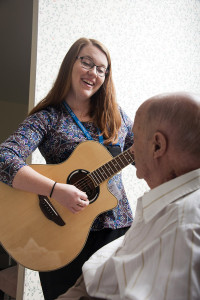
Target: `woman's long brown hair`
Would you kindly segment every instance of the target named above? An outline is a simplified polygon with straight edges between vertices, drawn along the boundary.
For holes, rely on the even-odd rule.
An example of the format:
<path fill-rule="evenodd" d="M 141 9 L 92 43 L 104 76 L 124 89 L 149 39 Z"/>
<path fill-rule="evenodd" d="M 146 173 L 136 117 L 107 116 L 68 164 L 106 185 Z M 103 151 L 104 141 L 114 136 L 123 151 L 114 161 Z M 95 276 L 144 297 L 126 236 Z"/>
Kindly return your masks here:
<path fill-rule="evenodd" d="M 116 101 L 116 94 L 112 77 L 112 72 L 110 55 L 108 51 L 105 46 L 98 41 L 94 39 L 80 38 L 73 44 L 69 50 L 64 58 L 59 71 L 58 75 L 52 88 L 44 99 L 43 99 L 30 111 L 29 116 L 49 106 L 56 106 L 63 101 L 66 97 L 69 91 L 71 86 L 72 70 L 77 57 L 84 46 L 91 44 L 96 47 L 100 49 L 106 56 L 108 61 L 108 73 L 103 84 L 97 92 L 91 97 L 90 108 L 90 115 L 94 122 L 102 132 L 106 144 L 111 143 L 116 143 L 118 138 L 118 131 L 121 125 L 121 117 L 118 109 L 118 105 Z"/>

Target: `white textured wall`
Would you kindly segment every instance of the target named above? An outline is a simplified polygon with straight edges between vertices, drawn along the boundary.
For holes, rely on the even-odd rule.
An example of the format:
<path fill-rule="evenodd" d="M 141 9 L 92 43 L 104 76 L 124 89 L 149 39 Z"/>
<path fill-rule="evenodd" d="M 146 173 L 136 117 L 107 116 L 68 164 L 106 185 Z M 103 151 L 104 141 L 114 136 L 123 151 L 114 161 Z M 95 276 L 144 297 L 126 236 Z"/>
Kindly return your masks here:
<path fill-rule="evenodd" d="M 137 108 L 144 100 L 158 93 L 185 90 L 199 93 L 200 87 L 200 0 L 194 0 L 39 0 L 39 24 L 36 93 L 36 103 L 45 96 L 52 84 L 57 74 L 61 62 L 72 43 L 80 37 L 86 37 L 98 39 L 106 45 L 110 51 L 113 65 L 113 74 L 119 103 L 133 120 Z M 147 188 L 146 184 L 135 177 L 134 167 L 127 167 L 124 171 L 124 181 L 131 205 L 134 209 L 136 199 Z M 37 272 L 26 270 L 25 291 L 24 300 L 43 300 Z M 33 162 L 43 162 L 37 151 L 33 157 Z"/>

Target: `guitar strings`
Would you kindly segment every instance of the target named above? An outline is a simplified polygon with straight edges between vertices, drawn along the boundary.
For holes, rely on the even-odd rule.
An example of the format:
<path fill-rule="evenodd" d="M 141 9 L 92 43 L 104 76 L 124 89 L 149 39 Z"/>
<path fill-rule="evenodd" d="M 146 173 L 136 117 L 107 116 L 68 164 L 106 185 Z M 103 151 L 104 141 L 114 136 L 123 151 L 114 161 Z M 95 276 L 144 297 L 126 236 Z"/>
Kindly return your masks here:
<path fill-rule="evenodd" d="M 111 164 L 114 162 L 110 161 L 103 166 L 98 169 L 87 175 L 83 178 L 79 180 L 75 183 L 77 188 L 82 189 L 86 188 L 89 182 L 90 183 L 91 183 L 95 186 L 93 183 L 93 181 L 89 176 L 93 173 L 98 173 L 98 170 L 103 169 L 103 167 L 107 167 L 105 166 Z M 126 153 L 129 154 L 130 157 L 133 161 L 133 158 L 129 152 L 129 149 L 124 152 L 118 155 L 115 159 L 119 166 L 120 166 L 120 169 L 125 166 L 121 166 L 117 161 L 118 157 L 122 163 L 126 163 L 122 160 L 121 161 L 121 156 L 129 163 L 131 163 L 127 159 L 125 155 Z M 96 182 L 98 183 L 97 186 L 102 182 L 106 179 L 103 176 L 103 181 L 102 180 L 100 176 L 99 176 L 101 180 L 100 182 Z M 111 169 L 113 173 L 113 169 L 111 167 Z M 108 174 L 110 177 L 109 171 Z M 115 164 L 114 167 L 116 168 Z M 104 172 L 105 174 L 105 169 Z"/>
<path fill-rule="evenodd" d="M 94 182 L 98 185 L 97 186 L 102 182 L 102 180 L 101 176 L 103 175 L 103 180 L 104 182 L 105 178 L 103 174 L 100 171 L 99 173 L 97 172 L 104 168 L 105 168 L 105 170 L 103 170 L 103 171 L 105 175 L 105 171 L 107 171 L 108 175 L 107 173 L 106 176 L 111 176 L 113 175 L 109 173 L 108 169 L 106 169 L 106 164 L 107 165 L 109 165 L 112 163 L 110 162 L 107 163 L 103 166 L 87 175 L 83 178 L 79 180 L 75 183 L 76 185 L 76 187 L 80 188 L 78 189 L 85 188 L 88 183 L 88 182 L 92 182 L 93 184 L 93 180 L 88 176 L 92 175 L 92 173 L 97 177 L 97 183 L 94 178 Z M 116 170 L 116 167 L 114 166 L 113 170 L 111 166 L 110 168 L 112 171 L 112 173 L 116 172 L 114 170 L 114 167 Z M 99 174 L 100 181 L 99 183 L 98 175 Z M 120 167 L 121 169 L 121 166 Z"/>
<path fill-rule="evenodd" d="M 88 174 L 83 178 L 79 179 L 74 185 L 81 190 L 84 191 L 85 189 L 86 188 L 92 184 L 92 188 L 96 187 L 94 183 L 96 183 L 98 187 L 98 185 L 105 180 L 104 176 L 102 181 L 101 175 L 103 174 L 100 172 L 99 172 L 100 182 L 97 181 L 97 183 L 90 177 L 92 174 L 96 175 L 98 181 L 98 178 L 96 174 L 98 174 L 98 171 L 102 170 L 101 169 L 105 168 L 105 170 L 103 170 L 103 172 L 108 171 L 106 168 L 106 165 L 111 165 L 110 168 L 112 171 L 113 173 L 112 165 L 115 163 L 111 160 L 103 166 L 102 166 L 96 170 Z M 126 162 L 122 160 L 121 157 L 125 159 L 127 163 L 130 163 L 126 156 L 126 153 L 129 154 L 129 159 L 133 159 L 128 149 L 124 152 L 118 155 L 115 159 L 115 160 L 120 168 L 119 170 L 118 169 L 114 164 L 113 166 L 113 167 L 119 171 L 122 168 L 127 165 L 126 164 L 121 166 L 120 163 L 124 163 Z M 112 174 L 110 175 L 109 173 L 105 175 L 107 176 L 112 176 Z M 120 160 L 118 163 L 117 159 Z"/>

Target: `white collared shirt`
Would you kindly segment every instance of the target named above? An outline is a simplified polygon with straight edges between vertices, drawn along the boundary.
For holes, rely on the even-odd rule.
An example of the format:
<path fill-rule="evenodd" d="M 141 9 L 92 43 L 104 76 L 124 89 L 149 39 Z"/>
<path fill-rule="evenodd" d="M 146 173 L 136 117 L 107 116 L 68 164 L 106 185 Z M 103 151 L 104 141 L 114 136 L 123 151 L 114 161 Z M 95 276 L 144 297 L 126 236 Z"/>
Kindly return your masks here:
<path fill-rule="evenodd" d="M 105 246 L 95 253 L 83 266 L 83 274 L 88 293 L 92 296 L 107 299 L 117 300 L 121 299 L 126 300 L 142 300 L 146 299 L 157 300 L 183 300 L 188 299 L 195 300 L 200 299 L 200 168 L 161 185 L 145 194 L 138 200 L 135 219 L 131 227 L 124 237 L 120 238 Z"/>

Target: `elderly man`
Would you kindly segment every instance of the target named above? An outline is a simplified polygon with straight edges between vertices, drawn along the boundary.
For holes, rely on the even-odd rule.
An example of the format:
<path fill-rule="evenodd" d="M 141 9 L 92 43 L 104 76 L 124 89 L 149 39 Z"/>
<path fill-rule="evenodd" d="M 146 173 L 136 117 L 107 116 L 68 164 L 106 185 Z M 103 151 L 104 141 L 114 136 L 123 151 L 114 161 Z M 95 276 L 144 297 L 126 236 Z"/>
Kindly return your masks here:
<path fill-rule="evenodd" d="M 137 171 L 137 177 L 145 179 L 151 190 L 138 199 L 134 222 L 126 235 L 102 248 L 91 257 L 83 266 L 83 276 L 79 279 L 74 287 L 58 299 L 85 299 L 140 300 L 147 299 L 158 300 L 167 299 L 171 300 L 200 299 L 200 96 L 184 93 L 174 93 L 172 94 L 163 94 L 149 99 L 140 106 L 136 114 L 133 129 L 135 139 L 133 149 Z"/>

